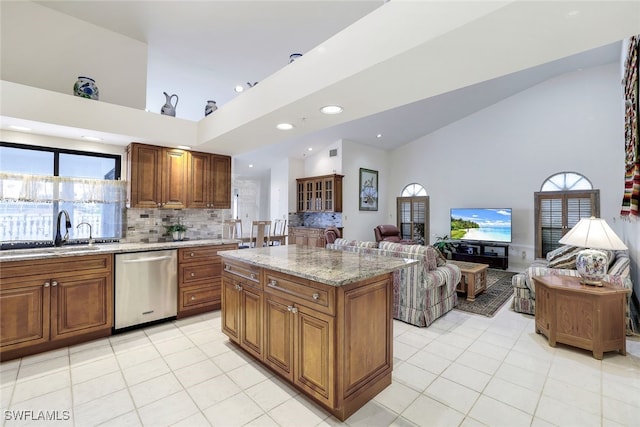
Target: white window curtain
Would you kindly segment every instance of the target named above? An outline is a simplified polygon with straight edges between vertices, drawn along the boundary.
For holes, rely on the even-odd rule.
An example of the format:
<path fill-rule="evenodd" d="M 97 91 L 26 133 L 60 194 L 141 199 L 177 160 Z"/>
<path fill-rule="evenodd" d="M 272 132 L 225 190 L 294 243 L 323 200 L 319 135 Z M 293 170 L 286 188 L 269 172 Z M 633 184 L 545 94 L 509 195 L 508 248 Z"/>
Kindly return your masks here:
<path fill-rule="evenodd" d="M 107 180 L 34 175 L 10 173 L 0 173 L 0 202 L 23 202 L 44 203 L 61 202 L 119 204 L 124 206 L 126 199 L 126 182 L 117 180 Z"/>

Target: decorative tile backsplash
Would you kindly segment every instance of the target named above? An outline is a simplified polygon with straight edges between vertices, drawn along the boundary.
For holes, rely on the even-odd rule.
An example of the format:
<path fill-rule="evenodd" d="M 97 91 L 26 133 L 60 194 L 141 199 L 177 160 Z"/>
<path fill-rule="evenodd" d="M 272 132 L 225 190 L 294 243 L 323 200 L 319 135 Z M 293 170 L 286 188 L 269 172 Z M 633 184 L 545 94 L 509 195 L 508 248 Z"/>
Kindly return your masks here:
<path fill-rule="evenodd" d="M 289 226 L 324 228 L 329 226 L 342 227 L 342 213 L 322 212 L 305 213 L 291 212 L 289 215 Z"/>
<path fill-rule="evenodd" d="M 178 222 L 187 226 L 185 238 L 193 240 L 206 238 L 211 239 L 222 237 L 222 221 L 231 218 L 231 209 L 184 209 L 180 210 L 158 209 L 126 209 L 125 235 L 123 241 L 132 243 L 143 242 L 156 242 L 171 241 L 171 236 L 167 235 L 165 227 Z"/>

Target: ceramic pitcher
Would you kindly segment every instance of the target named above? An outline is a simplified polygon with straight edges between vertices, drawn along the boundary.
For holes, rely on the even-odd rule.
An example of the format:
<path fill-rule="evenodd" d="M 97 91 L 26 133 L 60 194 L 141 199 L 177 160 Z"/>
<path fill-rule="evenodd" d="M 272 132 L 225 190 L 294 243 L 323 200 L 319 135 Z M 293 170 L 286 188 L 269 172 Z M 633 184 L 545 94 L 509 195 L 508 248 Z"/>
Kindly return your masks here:
<path fill-rule="evenodd" d="M 178 101 L 178 95 L 174 94 L 173 93 L 170 97 L 166 92 L 163 92 L 166 98 L 166 103 L 162 106 L 161 110 L 161 114 L 175 117 L 176 113 L 176 108 Z M 175 104 L 172 104 L 172 100 L 174 96 L 175 98 Z"/>

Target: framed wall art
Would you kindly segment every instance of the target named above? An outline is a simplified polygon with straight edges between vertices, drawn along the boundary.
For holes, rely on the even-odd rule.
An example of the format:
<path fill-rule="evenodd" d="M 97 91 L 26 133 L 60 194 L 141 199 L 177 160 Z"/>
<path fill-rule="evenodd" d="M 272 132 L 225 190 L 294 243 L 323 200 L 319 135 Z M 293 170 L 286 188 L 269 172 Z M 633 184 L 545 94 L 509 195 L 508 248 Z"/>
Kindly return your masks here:
<path fill-rule="evenodd" d="M 378 211 L 378 172 L 370 169 L 360 168 L 359 173 L 359 211 Z"/>

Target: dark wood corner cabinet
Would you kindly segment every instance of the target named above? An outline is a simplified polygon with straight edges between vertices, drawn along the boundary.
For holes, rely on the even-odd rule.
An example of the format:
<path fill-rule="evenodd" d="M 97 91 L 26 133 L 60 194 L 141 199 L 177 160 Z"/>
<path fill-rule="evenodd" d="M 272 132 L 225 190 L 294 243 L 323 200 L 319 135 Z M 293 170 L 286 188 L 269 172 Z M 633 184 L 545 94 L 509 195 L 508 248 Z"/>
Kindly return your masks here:
<path fill-rule="evenodd" d="M 100 337 L 110 336 L 113 325 L 114 302 L 113 269 L 113 254 L 95 255 L 24 261 L 3 261 L 0 270 L 0 360 L 7 360 L 53 349 Z"/>
<path fill-rule="evenodd" d="M 219 309 L 221 304 L 221 289 L 222 261 L 218 253 L 225 250 L 231 250 L 239 248 L 237 244 L 230 244 L 226 245 L 204 246 L 178 249 L 178 308 L 177 319 L 192 315 Z"/>
<path fill-rule="evenodd" d="M 297 212 L 342 212 L 342 181 L 343 175 L 332 174 L 329 175 L 301 178 L 296 179 L 297 185 Z"/>
<path fill-rule="evenodd" d="M 476 242 L 459 243 L 452 254 L 452 260 L 478 263 L 483 264 L 487 264 L 492 268 L 508 269 L 509 244 Z"/>
<path fill-rule="evenodd" d="M 228 209 L 231 205 L 231 157 L 222 155 L 194 152 L 179 149 L 136 143 L 131 143 L 127 149 L 128 208 L 167 208 L 172 209 L 195 208 L 213 208 Z"/>

